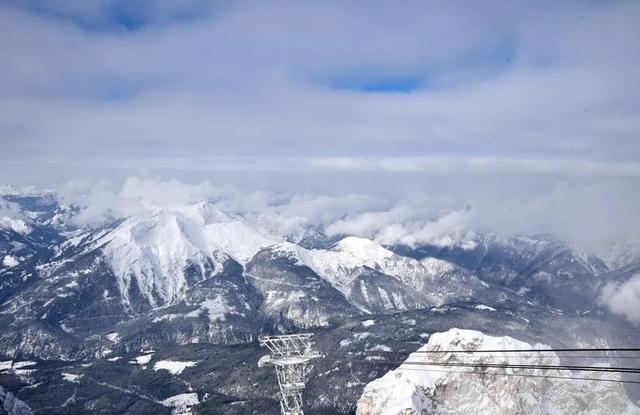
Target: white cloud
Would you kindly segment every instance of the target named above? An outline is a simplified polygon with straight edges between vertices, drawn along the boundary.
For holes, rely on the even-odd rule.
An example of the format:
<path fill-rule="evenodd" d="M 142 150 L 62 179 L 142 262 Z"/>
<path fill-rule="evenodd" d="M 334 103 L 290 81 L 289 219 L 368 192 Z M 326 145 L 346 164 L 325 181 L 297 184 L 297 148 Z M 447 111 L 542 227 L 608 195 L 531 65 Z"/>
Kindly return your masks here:
<path fill-rule="evenodd" d="M 640 224 L 637 219 L 637 208 L 640 204 L 639 184 L 635 182 L 617 181 L 602 181 L 593 183 L 581 183 L 559 182 L 552 187 L 534 196 L 511 197 L 507 195 L 493 203 L 478 206 L 481 211 L 479 215 L 484 227 L 505 233 L 551 233 L 587 251 L 594 252 L 605 250 L 614 241 L 628 241 L 636 244 L 640 243 Z"/>
<path fill-rule="evenodd" d="M 96 225 L 106 221 L 144 213 L 155 207 L 170 207 L 216 199 L 220 194 L 220 190 L 208 183 L 190 184 L 174 180 L 163 181 L 149 178 L 129 177 L 120 187 L 110 182 L 104 181 L 93 183 L 89 181 L 77 181 L 71 182 L 62 188 L 60 194 L 63 202 L 76 205 L 81 208 L 79 215 L 74 219 L 78 225 Z"/>
<path fill-rule="evenodd" d="M 133 215 L 144 214 L 156 208 L 168 208 L 207 201 L 215 203 L 217 207 L 227 213 L 240 215 L 264 228 L 279 234 L 296 235 L 309 226 L 323 227 L 346 215 L 354 214 L 388 205 L 389 202 L 377 197 L 353 194 L 342 196 L 334 196 L 303 194 L 280 194 L 264 191 L 245 191 L 232 186 L 215 186 L 207 181 L 192 183 L 148 177 L 143 178 L 134 176 L 126 179 L 121 185 L 111 182 L 74 181 L 69 183 L 60 190 L 61 201 L 80 207 L 80 212 L 74 221 L 79 225 L 95 226 L 111 220 L 123 218 Z"/>
<path fill-rule="evenodd" d="M 309 159 L 307 163 L 312 167 L 323 169 L 373 171 L 406 172 L 452 173 L 475 174 L 543 175 L 576 177 L 640 177 L 640 163 L 632 162 L 600 162 L 585 160 L 560 160 L 494 157 L 371 157 L 367 158 L 355 157 L 335 157 Z"/>
<path fill-rule="evenodd" d="M 454 198 L 410 199 L 399 202 L 389 209 L 369 211 L 353 215 L 349 215 L 328 225 L 327 234 L 352 234 L 372 238 L 384 244 L 403 244 L 410 245 L 431 244 L 439 246 L 462 245 L 473 247 L 473 241 L 477 233 L 494 232 L 507 235 L 526 234 L 552 234 L 588 252 L 605 252 L 612 242 L 626 241 L 635 244 L 640 244 L 640 224 L 637 220 L 637 208 L 640 204 L 640 193 L 639 184 L 616 180 L 606 180 L 593 183 L 557 182 L 548 188 L 544 187 L 532 195 L 529 191 L 519 192 L 507 188 L 495 190 L 490 188 L 464 189 L 457 193 L 450 189 L 448 195 L 456 194 Z"/>
<path fill-rule="evenodd" d="M 23 218 L 22 217 L 19 205 L 7 201 L 0 196 L 0 216 L 15 217 Z"/>
<path fill-rule="evenodd" d="M 344 2 L 301 3 L 283 2 L 267 6 L 259 2 L 230 3 L 196 19 L 180 19 L 182 7 L 172 2 L 157 2 L 144 8 L 148 24 L 137 31 L 91 31 L 73 24 L 73 15 L 97 23 L 109 18 L 102 0 L 78 7 L 56 1 L 46 5 L 46 13 L 35 13 L 28 7 L 0 6 L 0 37 L 6 40 L 0 53 L 0 172 L 9 179 L 48 181 L 92 173 L 103 178 L 123 169 L 128 174 L 166 170 L 185 172 L 190 179 L 204 179 L 219 171 L 253 171 L 257 181 L 264 170 L 424 172 L 620 177 L 638 177 L 638 68 L 640 58 L 638 18 L 640 7 L 631 1 L 597 5 L 553 2 L 538 5 L 497 1 L 488 4 L 409 2 L 398 8 L 381 3 L 363 8 Z M 416 80 L 424 88 L 401 93 L 357 89 L 372 83 L 391 83 Z M 196 0 L 183 7 L 189 10 L 209 8 Z"/>
<path fill-rule="evenodd" d="M 342 219 L 328 226 L 326 231 L 330 235 L 355 235 L 367 237 L 375 240 L 384 245 L 401 244 L 411 246 L 430 244 L 441 247 L 459 245 L 472 248 L 475 235 L 473 228 L 479 224 L 474 222 L 475 214 L 469 210 L 440 211 L 434 214 L 424 207 L 423 208 L 405 205 L 397 206 L 387 211 L 367 212 Z"/>
<path fill-rule="evenodd" d="M 528 189 L 520 192 L 498 182 L 491 181 L 494 185 L 505 187 L 497 189 L 479 186 L 463 186 L 446 182 L 444 186 L 428 185 L 426 193 L 410 186 L 414 193 L 386 197 L 383 193 L 328 195 L 313 193 L 291 193 L 262 190 L 248 190 L 232 186 L 219 186 L 207 181 L 193 183 L 170 179 L 131 177 L 119 185 L 111 182 L 71 182 L 60 191 L 63 201 L 82 207 L 76 222 L 81 225 L 91 225 L 146 212 L 155 207 L 170 207 L 205 201 L 214 202 L 222 211 L 239 215 L 271 232 L 294 237 L 303 233 L 308 227 L 315 226 L 330 236 L 353 235 L 374 239 L 385 245 L 402 244 L 413 246 L 424 244 L 443 246 L 460 245 L 471 249 L 478 233 L 493 232 L 507 235 L 526 234 L 552 234 L 588 252 L 605 253 L 612 242 L 640 245 L 640 224 L 637 220 L 637 208 L 640 204 L 640 184 L 617 180 L 605 180 L 592 183 L 574 182 L 558 182 L 549 187 L 541 187 L 533 196 Z M 16 214 L 14 205 L 12 216 Z"/>
<path fill-rule="evenodd" d="M 640 275 L 636 275 L 623 283 L 610 283 L 605 286 L 601 292 L 599 303 L 613 313 L 624 317 L 631 322 L 635 324 L 640 324 Z"/>

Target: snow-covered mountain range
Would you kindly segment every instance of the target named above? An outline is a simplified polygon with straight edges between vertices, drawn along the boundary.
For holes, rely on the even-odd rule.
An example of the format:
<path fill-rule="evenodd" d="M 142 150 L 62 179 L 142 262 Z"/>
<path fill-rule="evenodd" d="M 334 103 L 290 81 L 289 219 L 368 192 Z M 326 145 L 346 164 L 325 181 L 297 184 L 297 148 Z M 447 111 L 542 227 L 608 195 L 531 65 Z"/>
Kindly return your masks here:
<path fill-rule="evenodd" d="M 349 235 L 327 237 L 316 224 L 294 237 L 252 218 L 226 212 L 210 201 L 167 207 L 150 207 L 134 215 L 91 226 L 78 226 L 79 207 L 61 204 L 54 193 L 4 193 L 0 198 L 0 357 L 71 361 L 113 359 L 152 348 L 158 350 L 195 344 L 252 346 L 259 334 L 307 330 L 332 332 L 363 318 L 373 320 L 415 314 L 442 321 L 462 310 L 469 310 L 469 325 L 488 324 L 493 319 L 517 319 L 516 327 L 555 318 L 573 322 L 567 334 L 589 344 L 597 339 L 581 334 L 580 325 L 611 321 L 610 330 L 628 330 L 629 323 L 606 312 L 598 298 L 604 286 L 612 281 L 621 285 L 640 271 L 640 256 L 625 244 L 624 254 L 603 258 L 579 251 L 552 237 L 479 235 L 472 246 L 383 246 L 373 240 Z M 340 356 L 348 350 L 340 345 L 325 345 Z M 415 332 L 402 339 L 415 341 Z"/>

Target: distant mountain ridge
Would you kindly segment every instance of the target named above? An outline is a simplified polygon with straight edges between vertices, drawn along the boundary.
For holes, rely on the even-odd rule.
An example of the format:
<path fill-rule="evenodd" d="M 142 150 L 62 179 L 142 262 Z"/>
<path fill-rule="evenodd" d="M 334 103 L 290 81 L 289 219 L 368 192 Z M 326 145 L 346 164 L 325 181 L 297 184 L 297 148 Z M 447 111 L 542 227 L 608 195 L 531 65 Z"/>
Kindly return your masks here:
<path fill-rule="evenodd" d="M 59 203 L 53 193 L 22 192 L 0 196 L 0 386 L 38 412 L 68 413 L 70 403 L 81 412 L 94 413 L 171 413 L 166 400 L 188 395 L 196 413 L 277 413 L 272 372 L 255 367 L 262 353 L 256 342 L 258 335 L 310 331 L 317 333 L 317 349 L 328 355 L 314 363 L 314 374 L 308 386 L 310 414 L 352 414 L 366 384 L 383 375 L 390 362 L 402 360 L 433 334 L 454 327 L 476 328 L 486 332 L 550 344 L 616 346 L 637 344 L 637 329 L 624 320 L 606 313 L 597 301 L 601 287 L 608 282 L 621 284 L 640 271 L 640 265 L 630 248 L 616 261 L 587 255 L 552 237 L 478 235 L 475 243 L 452 247 L 418 246 L 382 246 L 375 241 L 351 235 L 327 236 L 317 223 L 294 233 L 250 217 L 226 212 L 213 202 L 202 202 L 163 208 L 150 206 L 126 218 L 113 217 L 93 226 L 80 226 L 81 208 Z M 158 370 L 156 366 L 189 365 L 180 375 Z"/>
<path fill-rule="evenodd" d="M 292 241 L 240 216 L 223 212 L 211 201 L 167 208 L 149 208 L 148 212 L 92 228 L 78 227 L 73 220 L 79 208 L 59 204 L 51 192 L 40 196 L 31 193 L 2 195 L 6 209 L 0 227 L 0 325 L 6 328 L 0 335 L 0 345 L 11 353 L 30 353 L 43 356 L 103 355 L 141 342 L 154 344 L 165 341 L 230 343 L 248 341 L 261 332 L 325 327 L 352 316 L 432 308 L 462 301 L 492 307 L 521 302 L 562 312 L 578 313 L 596 311 L 598 291 L 610 274 L 622 281 L 630 271 L 614 274 L 601 259 L 572 251 L 570 246 L 552 238 L 504 237 L 480 234 L 474 247 L 385 247 L 365 238 L 346 236 L 327 246 L 317 227 L 310 229 L 311 240 L 322 241 L 321 247 L 303 246 Z"/>

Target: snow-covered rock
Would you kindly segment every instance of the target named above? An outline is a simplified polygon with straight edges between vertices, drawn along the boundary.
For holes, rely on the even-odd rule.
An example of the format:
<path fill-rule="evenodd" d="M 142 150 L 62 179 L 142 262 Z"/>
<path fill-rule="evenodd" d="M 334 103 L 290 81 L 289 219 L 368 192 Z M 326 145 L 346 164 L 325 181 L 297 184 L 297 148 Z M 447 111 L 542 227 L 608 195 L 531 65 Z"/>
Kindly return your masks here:
<path fill-rule="evenodd" d="M 368 313 L 405 311 L 443 304 L 459 298 L 473 298 L 494 302 L 499 294 L 497 290 L 489 290 L 489 285 L 481 281 L 470 272 L 446 261 L 433 258 L 427 258 L 421 261 L 397 254 L 366 238 L 354 237 L 346 237 L 327 249 L 307 249 L 289 242 L 285 242 L 270 246 L 264 249 L 259 256 L 261 261 L 273 263 L 287 263 L 295 267 L 307 268 L 338 291 L 352 306 L 361 312 Z M 261 278 L 271 278 L 275 270 L 270 268 L 269 275 L 265 273 Z"/>
<path fill-rule="evenodd" d="M 301 260 L 322 276 L 328 280 L 337 288 L 342 291 L 346 291 L 353 281 L 355 269 L 366 267 L 373 269 L 387 275 L 395 277 L 416 289 L 420 289 L 425 279 L 432 274 L 423 267 L 421 263 L 414 259 L 397 255 L 373 241 L 365 238 L 353 237 L 346 237 L 327 250 L 310 250 L 301 255 Z"/>
<path fill-rule="evenodd" d="M 187 415 L 192 413 L 190 408 L 195 405 L 199 404 L 199 401 L 197 393 L 185 393 L 173 396 L 161 401 L 162 405 L 173 408 L 172 411 L 172 415 Z"/>
<path fill-rule="evenodd" d="M 457 269 L 455 265 L 443 260 L 428 258 L 422 261 L 398 255 L 369 239 L 357 237 L 346 237 L 327 250 L 315 249 L 309 250 L 290 243 L 282 243 L 272 248 L 293 258 L 300 264 L 307 266 L 330 283 L 341 292 L 347 293 L 358 278 L 360 270 L 367 268 L 396 279 L 407 286 L 417 290 L 422 290 L 426 284 L 445 273 Z"/>
<path fill-rule="evenodd" d="M 18 259 L 15 257 L 11 255 L 5 255 L 2 261 L 2 265 L 9 268 L 17 266 L 19 263 Z"/>
<path fill-rule="evenodd" d="M 64 373 L 63 371 L 62 375 L 63 379 L 68 382 L 76 383 L 80 383 L 78 379 L 82 376 L 81 375 L 69 373 Z"/>
<path fill-rule="evenodd" d="M 184 298 L 184 294 L 188 286 L 187 276 L 185 270 L 191 268 L 198 270 L 202 278 L 213 267 L 213 274 L 221 272 L 225 259 L 230 258 L 244 265 L 259 250 L 278 241 L 262 234 L 240 218 L 232 217 L 218 210 L 211 203 L 200 203 L 183 207 L 170 209 L 156 209 L 151 215 L 130 217 L 115 229 L 97 240 L 94 245 L 103 246 L 104 252 L 117 279 L 118 288 L 125 304 L 130 302 L 129 294 L 133 287 L 153 306 L 172 304 Z"/>
<path fill-rule="evenodd" d="M 163 360 L 157 361 L 154 365 L 154 371 L 162 370 L 166 370 L 174 375 L 178 375 L 182 373 L 186 368 L 196 366 L 198 362 L 188 361 L 184 362 L 182 361 Z"/>
<path fill-rule="evenodd" d="M 154 353 L 152 352 L 148 352 L 148 353 L 140 355 L 134 358 L 135 359 L 129 362 L 136 364 L 143 366 L 146 365 L 150 362 L 152 358 Z"/>
<path fill-rule="evenodd" d="M 627 396 L 621 383 L 570 380 L 546 377 L 533 377 L 521 375 L 580 377 L 580 373 L 562 372 L 555 370 L 538 370 L 516 369 L 447 367 L 416 365 L 407 362 L 442 363 L 495 363 L 557 365 L 561 362 L 557 354 L 549 352 L 537 355 L 525 354 L 486 353 L 470 354 L 445 352 L 452 351 L 545 349 L 549 347 L 541 344 L 531 345 L 509 337 L 495 337 L 471 330 L 452 329 L 446 332 L 433 334 L 426 345 L 413 354 L 399 367 L 367 385 L 357 405 L 357 415 L 403 415 L 504 414 L 524 414 L 537 415 L 558 414 L 575 415 L 579 414 L 602 415 L 616 414 L 637 415 L 640 411 Z M 591 375 L 588 376 L 616 379 L 614 374 Z M 421 351 L 442 351 L 442 353 L 418 353 Z"/>

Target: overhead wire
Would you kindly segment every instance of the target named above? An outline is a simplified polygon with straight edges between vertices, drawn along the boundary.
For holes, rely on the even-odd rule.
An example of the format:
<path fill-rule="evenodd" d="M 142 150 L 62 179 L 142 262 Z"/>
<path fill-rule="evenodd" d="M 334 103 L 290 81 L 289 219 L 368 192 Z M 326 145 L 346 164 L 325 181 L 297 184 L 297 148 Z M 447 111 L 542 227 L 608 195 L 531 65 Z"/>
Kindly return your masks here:
<path fill-rule="evenodd" d="M 634 352 L 640 352 L 640 348 L 561 348 L 559 349 L 507 349 L 501 350 L 497 349 L 481 350 L 417 350 L 410 353 L 437 354 L 462 354 L 485 353 L 547 353 L 552 352 L 556 353 L 561 352 Z"/>
<path fill-rule="evenodd" d="M 640 356 L 628 356 L 608 355 L 602 354 L 604 355 L 561 355 L 553 356 L 561 359 L 640 359 Z M 391 354 L 389 353 L 398 354 L 420 354 L 422 351 L 414 351 L 404 350 L 400 351 L 388 350 L 377 350 L 372 349 L 368 350 L 365 350 L 364 353 L 382 353 Z M 502 358 L 506 357 L 521 358 L 549 358 L 552 357 L 538 354 L 529 354 L 525 355 L 521 354 L 515 354 L 511 355 L 507 352 L 505 353 L 501 353 L 498 357 Z"/>
<path fill-rule="evenodd" d="M 575 377 L 551 375 L 545 375 L 509 373 L 482 372 L 449 370 L 437 369 L 429 369 L 405 368 L 399 367 L 398 370 L 407 371 L 432 372 L 447 373 L 470 374 L 482 376 L 486 375 L 493 376 L 520 377 L 542 378 L 555 379 L 568 380 L 591 381 L 632 384 L 640 384 L 640 381 L 616 379 L 581 377 Z"/>
<path fill-rule="evenodd" d="M 606 372 L 629 373 L 640 374 L 640 368 L 634 367 L 616 367 L 594 366 L 555 365 L 518 364 L 486 363 L 445 362 L 447 363 L 433 362 L 405 361 L 379 361 L 380 364 L 387 364 L 431 366 L 452 367 L 488 368 L 506 369 L 507 368 L 511 369 L 546 370 L 575 371 Z"/>
<path fill-rule="evenodd" d="M 447 372 L 478 375 L 527 377 L 574 380 L 614 382 L 619 383 L 640 384 L 640 380 L 613 379 L 590 377 L 560 376 L 551 374 L 519 373 L 509 373 L 490 371 L 485 369 L 504 370 L 510 369 L 527 370 L 550 370 L 580 372 L 611 373 L 632 375 L 640 373 L 640 367 L 599 366 L 536 364 L 467 362 L 399 361 L 362 360 L 362 362 L 372 363 L 380 365 L 399 365 L 398 370 L 405 370 L 439 372 Z M 534 359 L 551 357 L 542 353 L 561 353 L 566 352 L 579 353 L 584 352 L 599 353 L 640 352 L 639 348 L 564 348 L 560 349 L 531 349 L 455 350 L 424 350 L 400 352 L 389 350 L 371 350 L 365 351 L 370 357 L 374 357 L 380 353 L 441 354 L 463 354 L 462 358 L 480 354 L 492 353 L 500 355 L 487 357 L 503 358 L 510 357 L 517 359 L 524 358 Z M 608 354 L 598 355 L 578 355 L 569 356 L 557 355 L 552 357 L 574 359 L 640 359 L 640 356 L 620 356 Z M 484 369 L 483 371 L 469 370 L 465 371 L 453 370 L 448 368 Z M 421 368 L 412 368 L 406 366 L 428 366 Z M 437 369 L 433 367 L 443 367 L 448 369 Z M 507 354 L 515 354 L 515 356 L 507 356 Z"/>

